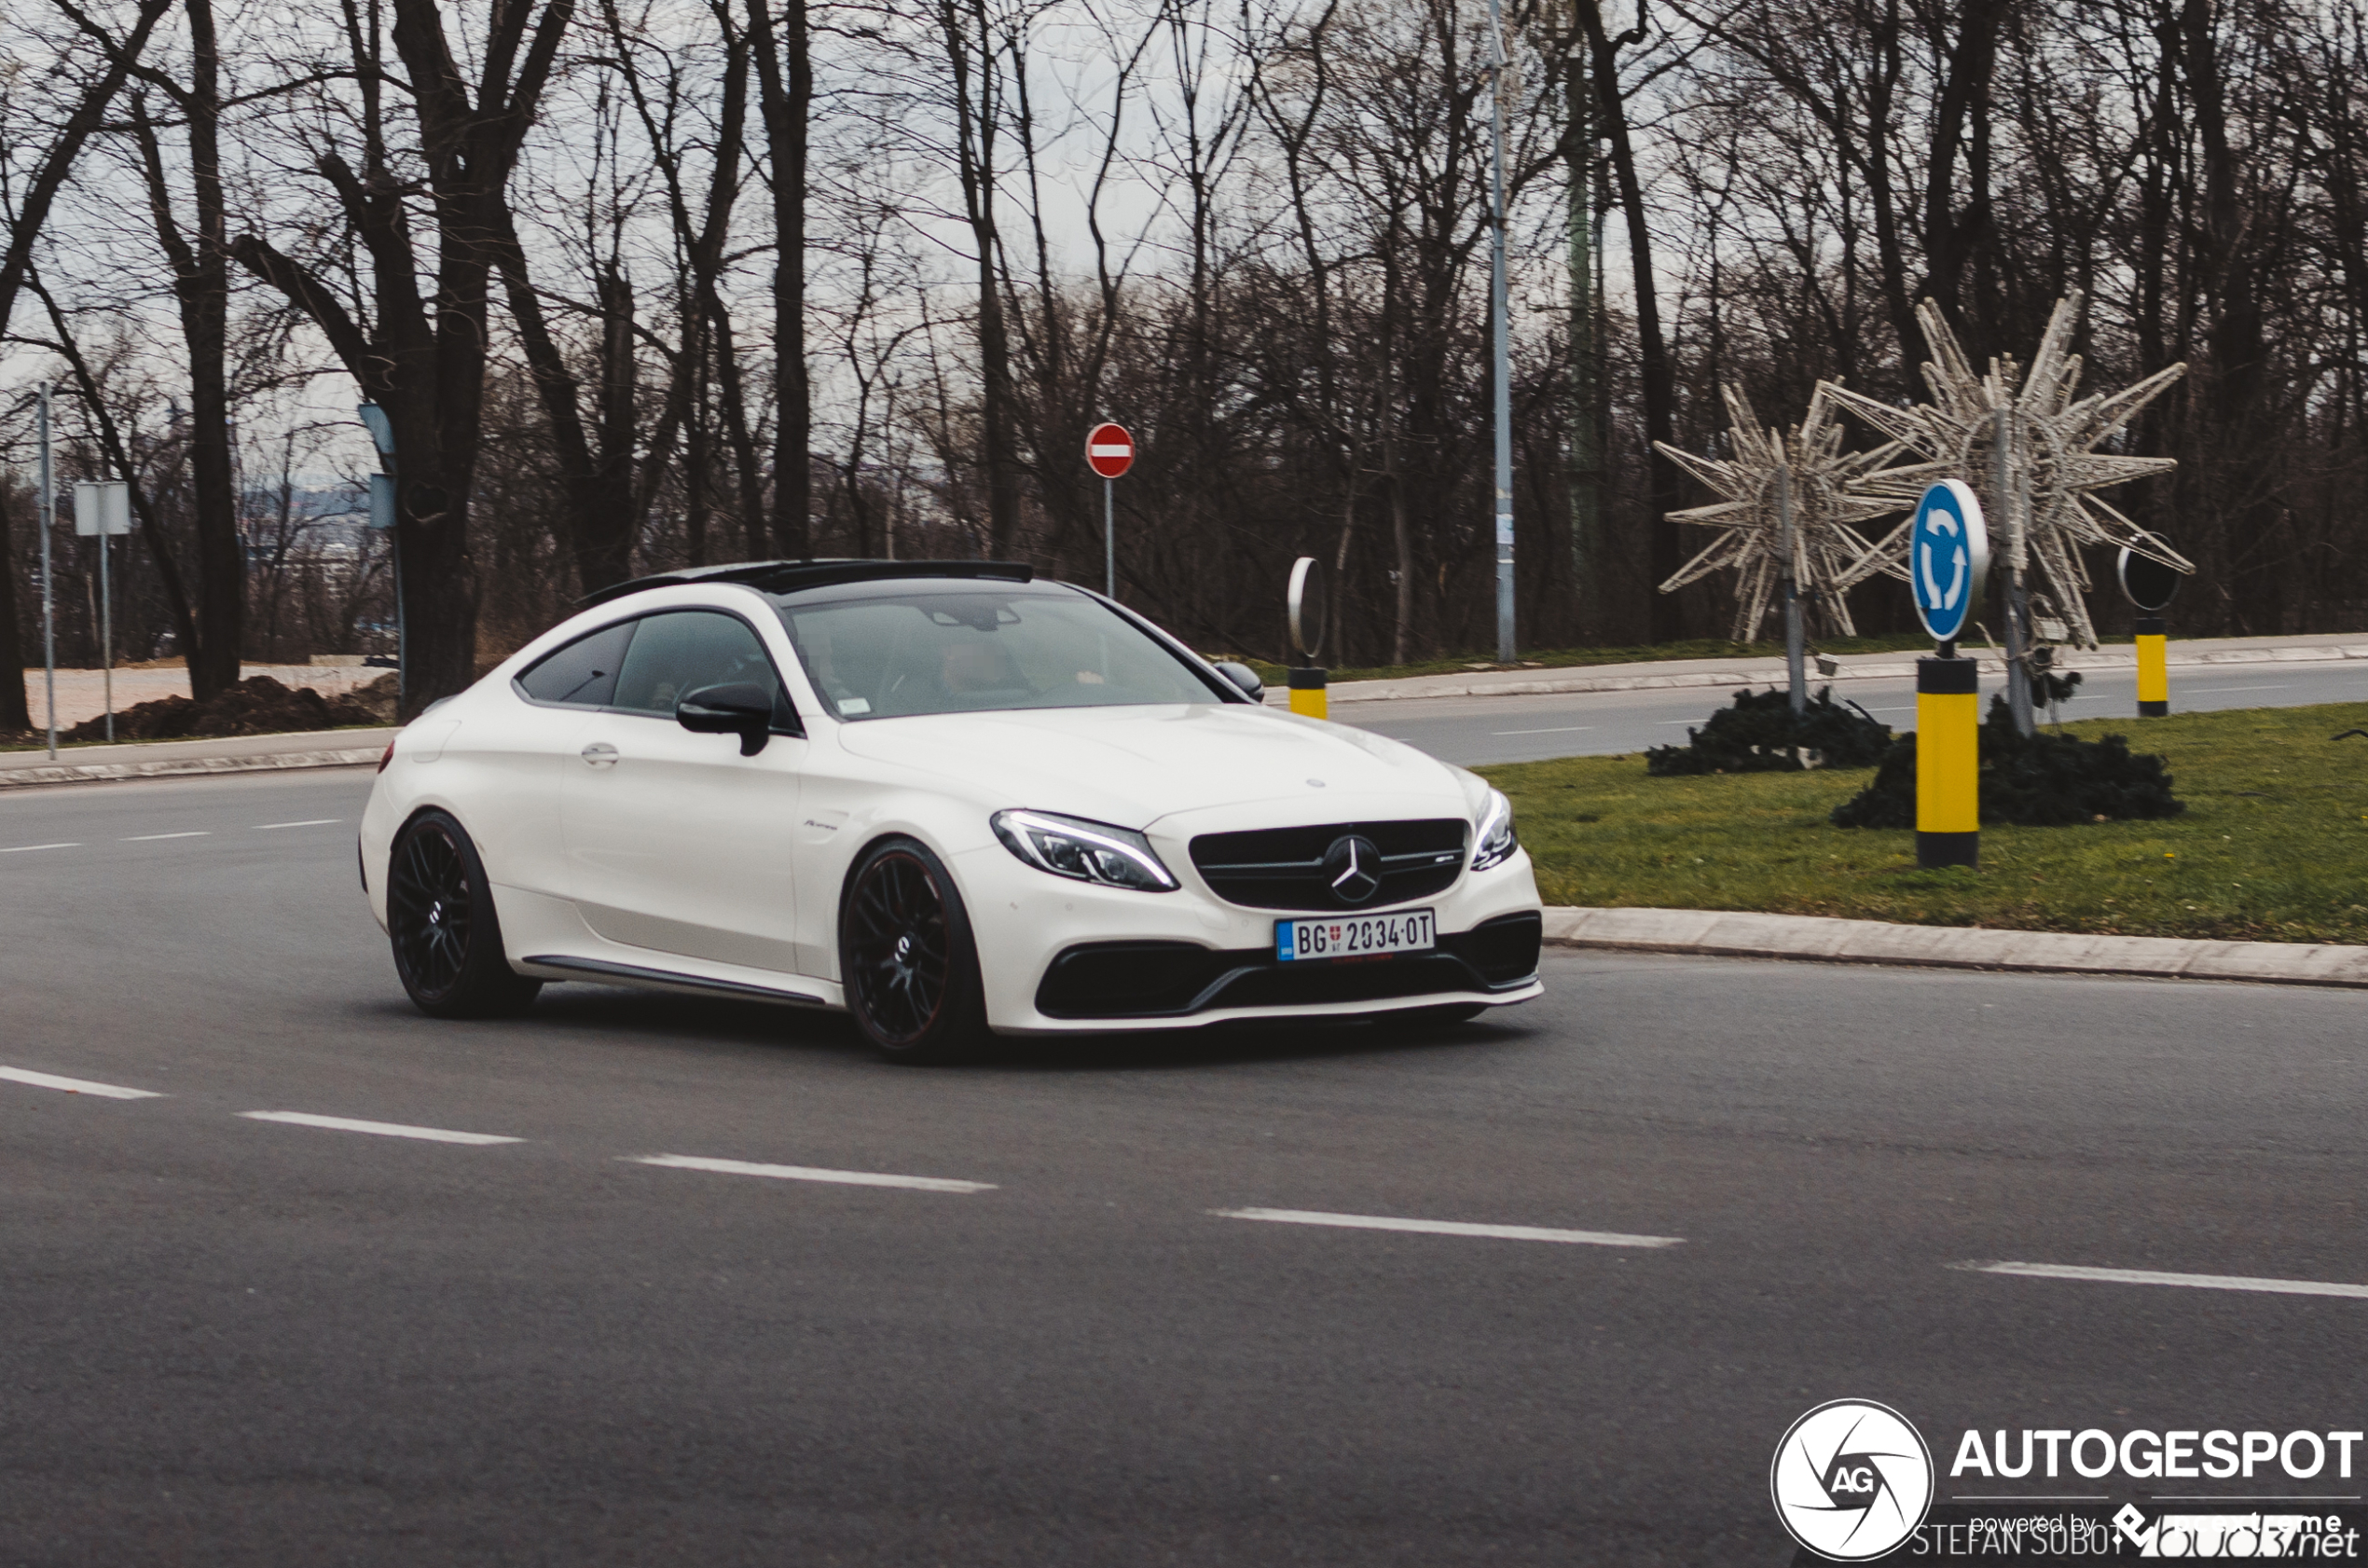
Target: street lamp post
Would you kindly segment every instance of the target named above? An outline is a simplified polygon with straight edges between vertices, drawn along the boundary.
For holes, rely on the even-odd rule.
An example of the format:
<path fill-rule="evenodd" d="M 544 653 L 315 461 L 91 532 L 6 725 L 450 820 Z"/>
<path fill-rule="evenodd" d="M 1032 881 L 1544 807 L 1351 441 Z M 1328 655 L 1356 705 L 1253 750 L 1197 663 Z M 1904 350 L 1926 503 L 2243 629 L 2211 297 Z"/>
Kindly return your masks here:
<path fill-rule="evenodd" d="M 1514 543 L 1512 504 L 1509 359 L 1507 259 L 1503 86 L 1508 62 L 1502 39 L 1500 0 L 1490 0 L 1491 180 L 1490 185 L 1493 391 L 1494 430 L 1494 513 L 1496 572 L 1497 661 L 1510 665 L 1515 658 Z"/>

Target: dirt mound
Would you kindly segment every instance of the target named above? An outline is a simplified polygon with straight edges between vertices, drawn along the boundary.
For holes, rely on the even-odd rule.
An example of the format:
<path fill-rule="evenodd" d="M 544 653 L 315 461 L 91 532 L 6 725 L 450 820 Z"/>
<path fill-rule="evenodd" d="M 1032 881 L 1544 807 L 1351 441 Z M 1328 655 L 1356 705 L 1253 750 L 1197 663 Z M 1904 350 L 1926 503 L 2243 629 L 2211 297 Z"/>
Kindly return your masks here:
<path fill-rule="evenodd" d="M 2133 754 L 2125 736 L 2108 735 L 2094 742 L 2044 730 L 2026 739 L 2017 728 L 2003 698 L 1994 695 L 1980 733 L 1977 771 L 1978 819 L 1982 825 L 2062 826 L 2094 821 L 2166 818 L 2182 813 L 2186 805 L 2171 793 L 2175 782 L 2161 755 Z M 1834 810 L 1830 818 L 1838 828 L 1911 828 L 1915 826 L 1915 736 L 1911 732 L 1891 747 L 1867 788 Z"/>
<path fill-rule="evenodd" d="M 257 735 L 324 730 L 344 726 L 380 724 L 392 722 L 392 676 L 356 693 L 331 699 L 310 687 L 291 688 L 268 676 L 253 676 L 202 704 L 176 695 L 142 703 L 116 715 L 114 729 L 117 742 Z M 62 741 L 99 741 L 107 738 L 104 718 L 94 718 L 60 733 Z M 379 702 L 380 685 L 390 688 Z"/>
<path fill-rule="evenodd" d="M 1877 764 L 1892 743 L 1892 731 L 1855 705 L 1834 703 L 1830 686 L 1820 689 L 1797 719 L 1791 712 L 1788 691 L 1777 687 L 1756 694 L 1747 689 L 1734 695 L 1733 706 L 1714 711 L 1702 727 L 1689 730 L 1687 745 L 1650 748 L 1645 753 L 1649 776 L 1663 777 L 1767 771 L 1800 771 L 1807 767 L 1854 768 Z"/>

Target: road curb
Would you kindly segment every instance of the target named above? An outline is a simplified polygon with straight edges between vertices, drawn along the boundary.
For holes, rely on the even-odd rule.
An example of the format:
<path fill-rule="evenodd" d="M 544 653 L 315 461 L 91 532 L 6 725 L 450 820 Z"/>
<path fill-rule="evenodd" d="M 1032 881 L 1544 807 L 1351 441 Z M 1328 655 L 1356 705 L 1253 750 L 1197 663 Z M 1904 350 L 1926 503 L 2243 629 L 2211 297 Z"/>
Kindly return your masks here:
<path fill-rule="evenodd" d="M 358 765 L 377 763 L 384 747 L 376 745 L 367 748 L 271 753 L 246 756 L 179 758 L 136 763 L 41 765 L 0 768 L 0 791 L 35 786 Z"/>
<path fill-rule="evenodd" d="M 1455 683 L 1427 684 L 1449 680 L 1441 677 L 1334 683 L 1328 689 L 1330 702 L 1536 695 L 1696 688 L 1723 688 L 1781 684 L 1787 679 L 1784 664 L 1778 661 L 1713 670 L 1519 679 L 1500 675 Z M 2206 650 L 2169 659 L 2171 668 L 2368 660 L 2368 644 L 2346 643 L 2308 647 Z M 1877 663 L 1843 664 L 1833 677 L 1815 676 L 1812 686 L 1856 680 L 1913 678 L 1916 667 L 1911 654 Z M 2097 671 L 2135 667 L 2135 651 L 2118 648 L 2095 652 L 2058 652 L 2056 667 L 2064 670 Z M 1984 650 L 1969 653 L 1980 663 L 1984 675 L 1999 678 L 2004 669 L 2003 656 Z"/>
<path fill-rule="evenodd" d="M 1921 926 L 1827 917 L 1646 908 L 1549 907 L 1545 912 L 1545 941 L 1562 946 L 1621 951 L 2028 972 L 2222 980 L 2287 984 L 2368 988 L 2368 946 L 2212 941 Z"/>

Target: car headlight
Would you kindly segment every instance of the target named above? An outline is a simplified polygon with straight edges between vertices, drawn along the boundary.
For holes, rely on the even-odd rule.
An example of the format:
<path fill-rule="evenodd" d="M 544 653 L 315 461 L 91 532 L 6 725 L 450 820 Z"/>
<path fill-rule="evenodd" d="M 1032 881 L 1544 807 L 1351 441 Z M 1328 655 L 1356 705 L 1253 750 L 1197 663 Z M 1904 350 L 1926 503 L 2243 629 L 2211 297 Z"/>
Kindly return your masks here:
<path fill-rule="evenodd" d="M 1140 832 L 1093 821 L 1024 809 L 1010 809 L 996 813 L 990 820 L 998 838 L 1021 860 L 1053 874 L 1109 886 L 1149 891 L 1175 890 L 1178 884 Z"/>
<path fill-rule="evenodd" d="M 1471 871 L 1483 871 L 1500 864 L 1509 859 L 1519 847 L 1509 801 L 1501 791 L 1491 789 L 1476 834 L 1476 848 L 1470 862 Z"/>

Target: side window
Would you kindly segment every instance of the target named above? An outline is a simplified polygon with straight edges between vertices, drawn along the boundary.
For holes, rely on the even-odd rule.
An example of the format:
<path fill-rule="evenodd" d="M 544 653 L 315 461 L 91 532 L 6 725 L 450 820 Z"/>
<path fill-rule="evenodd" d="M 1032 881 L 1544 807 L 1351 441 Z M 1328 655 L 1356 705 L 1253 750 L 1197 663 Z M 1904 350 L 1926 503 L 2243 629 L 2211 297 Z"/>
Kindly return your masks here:
<path fill-rule="evenodd" d="M 549 705 L 595 708 L 609 706 L 636 622 L 623 622 L 585 636 L 547 654 L 516 679 L 515 683 L 530 700 Z"/>
<path fill-rule="evenodd" d="M 777 673 L 756 633 L 740 618 L 713 611 L 679 611 L 655 613 L 637 622 L 639 629 L 626 652 L 610 706 L 622 710 L 671 718 L 681 696 L 704 687 L 731 683 L 753 683 L 774 695 L 777 728 L 795 732 L 797 724 Z"/>

